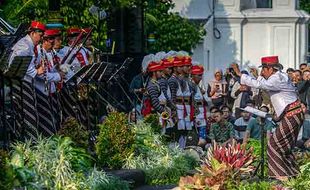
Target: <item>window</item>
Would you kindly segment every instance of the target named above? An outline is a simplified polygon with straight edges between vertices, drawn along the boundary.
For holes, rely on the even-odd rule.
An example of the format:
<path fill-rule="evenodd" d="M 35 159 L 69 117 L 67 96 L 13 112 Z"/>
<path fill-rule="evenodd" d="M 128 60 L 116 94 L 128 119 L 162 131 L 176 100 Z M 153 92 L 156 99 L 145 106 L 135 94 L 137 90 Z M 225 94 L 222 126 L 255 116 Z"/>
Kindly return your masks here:
<path fill-rule="evenodd" d="M 256 4 L 257 8 L 272 8 L 272 0 L 256 0 Z"/>

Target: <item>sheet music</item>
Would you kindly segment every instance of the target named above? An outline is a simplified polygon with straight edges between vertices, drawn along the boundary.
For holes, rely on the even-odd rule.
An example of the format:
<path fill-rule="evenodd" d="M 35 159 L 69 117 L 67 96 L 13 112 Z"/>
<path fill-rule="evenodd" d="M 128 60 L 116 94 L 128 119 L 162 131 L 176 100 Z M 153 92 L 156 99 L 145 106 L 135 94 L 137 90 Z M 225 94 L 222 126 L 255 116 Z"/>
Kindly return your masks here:
<path fill-rule="evenodd" d="M 271 115 L 267 113 L 252 107 L 246 106 L 248 107 L 242 108 L 238 108 L 240 109 L 248 112 L 258 116 L 258 117 L 265 118 L 270 121 L 275 125 L 277 124 L 273 121 L 273 119 Z"/>
<path fill-rule="evenodd" d="M 263 118 L 266 118 L 267 114 L 267 113 L 252 107 L 246 106 L 248 107 L 242 108 L 240 108 L 240 109 L 248 112 Z"/>

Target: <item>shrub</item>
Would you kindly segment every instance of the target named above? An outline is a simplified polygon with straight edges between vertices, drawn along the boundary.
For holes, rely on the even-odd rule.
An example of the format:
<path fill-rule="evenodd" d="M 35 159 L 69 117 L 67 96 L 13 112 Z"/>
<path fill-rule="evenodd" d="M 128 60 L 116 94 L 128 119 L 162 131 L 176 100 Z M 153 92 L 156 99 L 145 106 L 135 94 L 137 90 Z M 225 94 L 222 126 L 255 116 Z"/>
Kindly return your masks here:
<path fill-rule="evenodd" d="M 85 127 L 79 124 L 77 120 L 75 118 L 71 117 L 70 117 L 66 119 L 62 125 L 60 130 L 58 132 L 59 135 L 62 136 L 66 137 L 70 137 L 72 141 L 77 145 L 75 146 L 81 147 L 85 149 L 87 149 L 89 144 L 88 139 L 89 141 L 89 133 Z"/>
<path fill-rule="evenodd" d="M 96 147 L 96 151 L 98 158 L 99 163 L 103 166 L 107 166 L 115 169 L 120 168 L 124 164 L 125 160 L 129 155 L 133 153 L 134 149 L 132 145 L 134 142 L 134 134 L 131 129 L 131 125 L 128 122 L 126 115 L 123 113 L 112 112 L 107 118 L 104 123 L 100 127 L 100 131 L 99 135 L 97 139 Z"/>
<path fill-rule="evenodd" d="M 176 184 L 181 176 L 185 175 L 189 171 L 194 169 L 197 165 L 197 161 L 193 157 L 189 156 L 180 149 L 176 147 L 177 148 L 170 148 L 165 145 L 162 141 L 162 136 L 154 132 L 153 128 L 148 124 L 142 122 L 138 122 L 133 128 L 135 135 L 135 152 L 130 155 L 126 161 L 124 168 L 133 169 L 142 169 L 146 174 L 146 179 L 147 183 L 152 185 L 171 184 Z"/>

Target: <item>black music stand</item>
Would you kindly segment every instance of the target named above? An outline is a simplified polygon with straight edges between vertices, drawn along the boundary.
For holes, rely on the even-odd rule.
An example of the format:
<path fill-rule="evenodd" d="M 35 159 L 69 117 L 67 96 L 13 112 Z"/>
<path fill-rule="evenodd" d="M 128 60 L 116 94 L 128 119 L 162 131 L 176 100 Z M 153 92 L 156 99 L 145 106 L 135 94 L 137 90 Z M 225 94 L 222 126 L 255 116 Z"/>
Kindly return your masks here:
<path fill-rule="evenodd" d="M 82 67 L 76 72 L 76 73 L 71 76 L 70 77 L 70 78 L 65 79 L 64 82 L 66 85 L 73 84 L 78 84 L 81 79 L 82 81 L 84 73 L 88 70 L 91 65 L 86 65 Z"/>
<path fill-rule="evenodd" d="M 1 87 L 3 94 L 1 97 L 2 105 L 2 121 L 4 130 L 5 142 L 5 146 L 8 142 L 7 131 L 7 125 L 6 127 L 7 120 L 6 122 L 7 118 L 5 107 L 5 103 L 4 90 L 5 78 L 9 81 L 11 92 L 10 100 L 10 104 L 13 105 L 12 84 L 12 80 L 17 80 L 20 82 L 21 86 L 20 90 L 21 104 L 21 110 L 23 110 L 23 99 L 22 92 L 23 94 L 22 81 L 24 76 L 25 76 L 29 66 L 33 58 L 32 56 L 15 56 L 13 60 L 9 67 L 4 71 L 3 71 Z M 17 114 L 15 109 L 12 105 L 13 111 L 12 109 L 13 117 Z M 14 133 L 16 133 L 16 130 L 14 126 L 11 130 Z M 23 120 L 24 116 L 23 111 L 21 114 Z"/>

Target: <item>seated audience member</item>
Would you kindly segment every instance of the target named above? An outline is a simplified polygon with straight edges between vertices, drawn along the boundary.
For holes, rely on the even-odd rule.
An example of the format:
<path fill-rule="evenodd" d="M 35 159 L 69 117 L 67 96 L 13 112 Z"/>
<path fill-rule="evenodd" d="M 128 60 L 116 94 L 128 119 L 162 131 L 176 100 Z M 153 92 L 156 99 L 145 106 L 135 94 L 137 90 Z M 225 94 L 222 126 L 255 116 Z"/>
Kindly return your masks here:
<path fill-rule="evenodd" d="M 247 126 L 245 135 L 243 141 L 244 146 L 246 145 L 249 138 L 254 138 L 252 139 L 260 140 L 261 138 L 261 128 L 263 125 L 265 131 L 267 135 L 267 140 L 269 140 L 271 133 L 272 130 L 275 126 L 272 122 L 264 118 L 258 117 L 255 119 L 250 120 L 250 121 Z M 269 113 L 269 109 L 267 106 L 263 106 L 259 109 L 264 112 Z"/>
<path fill-rule="evenodd" d="M 308 64 L 306 63 L 302 63 L 299 65 L 299 69 L 302 71 L 307 68 Z"/>
<path fill-rule="evenodd" d="M 231 109 L 227 106 L 225 105 L 221 107 L 221 111 L 223 112 L 223 117 L 224 119 L 232 124 L 234 124 L 235 120 L 235 119 L 232 115 Z"/>
<path fill-rule="evenodd" d="M 208 85 L 207 93 L 208 95 L 211 99 L 213 105 L 219 107 L 225 103 L 225 99 L 227 95 L 228 87 L 228 85 L 226 81 L 223 77 L 223 75 L 222 71 L 217 69 L 215 72 L 214 76 L 214 80 L 210 81 Z"/>
<path fill-rule="evenodd" d="M 215 110 L 214 117 L 215 123 L 212 124 L 211 127 L 209 135 L 209 137 L 214 145 L 215 141 L 216 143 L 220 143 L 224 146 L 225 146 L 229 143 L 232 143 L 234 135 L 233 125 L 225 120 L 223 117 L 223 113 L 221 110 L 217 110 L 216 112 Z"/>
<path fill-rule="evenodd" d="M 293 74 L 295 70 L 292 68 L 288 68 L 286 71 L 286 72 L 291 80 L 293 79 Z"/>
<path fill-rule="evenodd" d="M 251 120 L 253 120 L 252 114 L 243 110 L 241 110 L 241 117 L 236 120 L 234 124 L 234 132 L 236 141 L 242 143 L 242 142 L 244 138 L 247 127 Z"/>
<path fill-rule="evenodd" d="M 207 143 L 211 143 L 211 141 L 208 136 L 208 135 L 210 131 L 211 126 L 214 122 L 215 124 L 215 117 L 214 119 L 215 113 L 220 109 L 214 106 L 211 107 L 210 108 L 210 115 L 211 116 L 207 117 L 207 124 L 206 129 L 207 137 L 206 141 Z"/>

